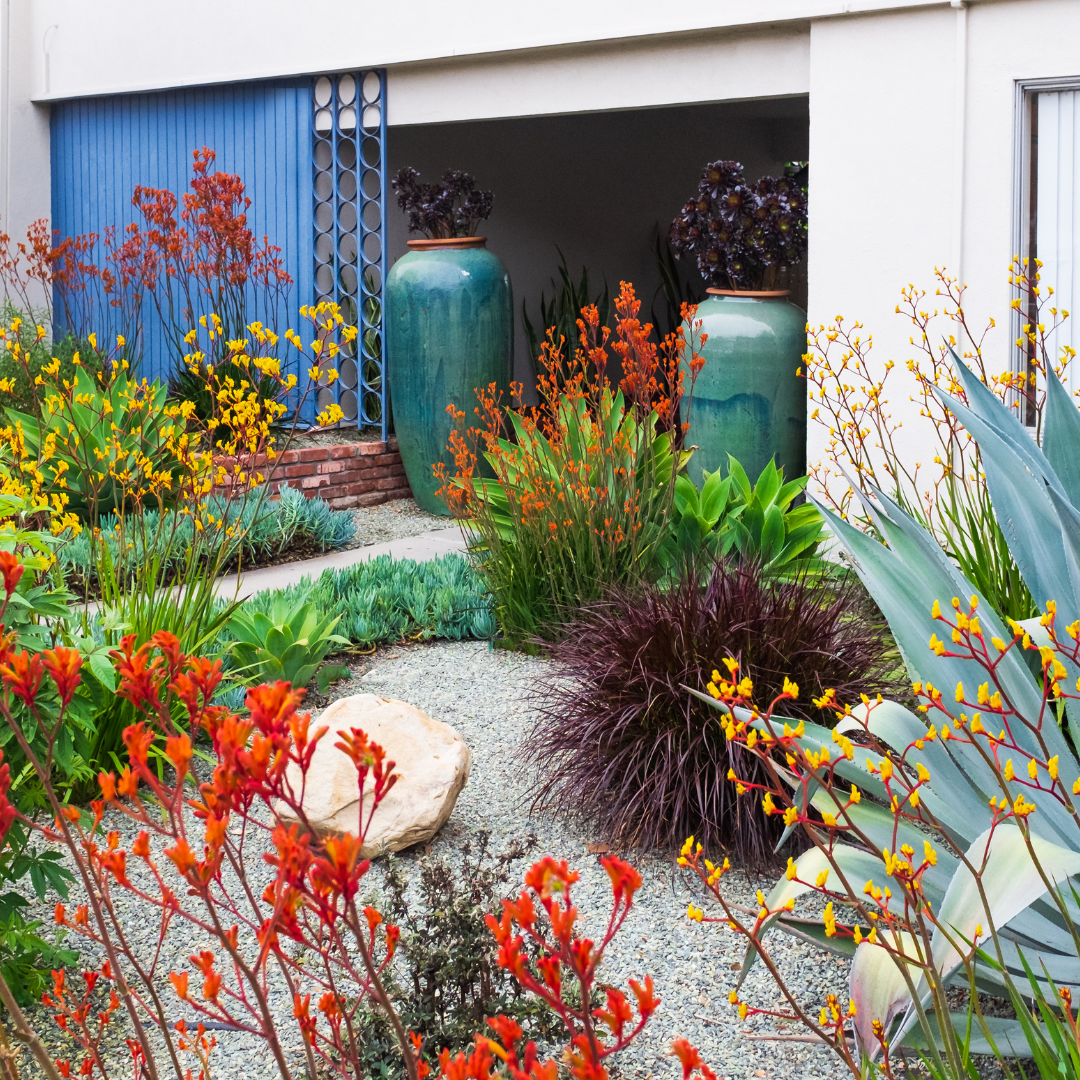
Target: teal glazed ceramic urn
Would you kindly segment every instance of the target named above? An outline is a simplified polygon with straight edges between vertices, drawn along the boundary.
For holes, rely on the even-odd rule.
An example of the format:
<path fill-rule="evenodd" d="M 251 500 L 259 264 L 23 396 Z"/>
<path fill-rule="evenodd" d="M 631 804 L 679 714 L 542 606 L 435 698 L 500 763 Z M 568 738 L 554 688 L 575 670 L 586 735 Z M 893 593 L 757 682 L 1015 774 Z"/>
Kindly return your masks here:
<path fill-rule="evenodd" d="M 446 447 L 454 423 L 446 408 L 452 403 L 472 418 L 477 401 L 475 390 L 493 383 L 507 396 L 513 368 L 513 305 L 509 275 L 499 259 L 486 249 L 484 236 L 452 239 L 409 241 L 410 251 L 394 264 L 387 277 L 385 293 L 388 376 L 393 422 L 405 471 L 416 502 L 428 512 L 447 515 L 447 507 L 435 494 L 439 486 L 433 476 L 433 466 L 440 461 L 452 466 Z"/>
<path fill-rule="evenodd" d="M 729 453 L 741 463 L 753 483 L 771 458 L 784 467 L 786 480 L 805 474 L 806 452 L 806 381 L 798 374 L 806 348 L 806 313 L 786 299 L 788 292 L 737 292 L 709 288 L 707 298 L 699 305 L 696 320 L 701 322 L 700 333 L 709 335 L 702 351 L 706 361 L 695 385 L 686 444 L 698 447 L 689 464 L 689 477 L 700 487 L 703 471 L 727 470 Z"/>

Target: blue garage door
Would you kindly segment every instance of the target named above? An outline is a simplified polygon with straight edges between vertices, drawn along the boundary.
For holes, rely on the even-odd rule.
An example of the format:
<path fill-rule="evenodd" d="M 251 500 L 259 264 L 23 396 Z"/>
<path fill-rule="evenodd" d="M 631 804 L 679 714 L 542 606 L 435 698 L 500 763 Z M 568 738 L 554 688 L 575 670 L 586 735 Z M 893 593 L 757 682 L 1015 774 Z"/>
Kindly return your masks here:
<path fill-rule="evenodd" d="M 340 387 L 320 390 L 320 408 L 337 399 L 349 420 L 384 425 L 381 326 L 385 168 L 385 76 L 381 71 L 74 100 L 53 104 L 51 118 L 53 227 L 61 237 L 104 233 L 114 226 L 121 241 L 127 224 L 147 225 L 131 197 L 136 186 L 168 189 L 179 197 L 191 188 L 193 151 L 208 147 L 216 153 L 215 169 L 240 175 L 251 203 L 247 224 L 257 238 L 280 248 L 284 269 L 292 280 L 280 303 L 279 335 L 289 326 L 299 329 L 299 306 L 323 299 L 341 301 L 349 318 L 361 327 L 357 355 L 341 365 Z M 148 298 L 143 304 L 142 374 L 167 379 L 178 363 Z M 107 308 L 98 308 L 99 334 L 115 333 Z M 63 297 L 57 297 L 58 323 L 64 320 Z M 104 264 L 104 250 L 99 243 L 94 261 Z"/>

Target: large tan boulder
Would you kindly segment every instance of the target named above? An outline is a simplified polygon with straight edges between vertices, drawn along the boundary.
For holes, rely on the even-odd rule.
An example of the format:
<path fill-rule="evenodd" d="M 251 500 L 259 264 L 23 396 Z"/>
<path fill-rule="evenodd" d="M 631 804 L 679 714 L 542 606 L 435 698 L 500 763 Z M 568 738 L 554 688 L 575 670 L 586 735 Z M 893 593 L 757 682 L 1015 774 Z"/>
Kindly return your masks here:
<path fill-rule="evenodd" d="M 362 854 L 367 859 L 429 841 L 446 822 L 470 773 L 470 753 L 461 736 L 449 725 L 433 720 L 409 703 L 363 693 L 334 701 L 311 726 L 330 728 L 316 748 L 305 789 L 304 809 L 313 827 L 320 832 L 335 831 L 357 833 L 359 821 L 357 774 L 351 759 L 335 747 L 339 733 L 358 727 L 385 749 L 388 760 L 395 762 L 396 783 L 376 809 Z M 373 795 L 370 777 L 364 787 L 364 821 L 369 816 Z M 288 777 L 296 787 L 300 781 L 299 768 L 292 764 Z"/>

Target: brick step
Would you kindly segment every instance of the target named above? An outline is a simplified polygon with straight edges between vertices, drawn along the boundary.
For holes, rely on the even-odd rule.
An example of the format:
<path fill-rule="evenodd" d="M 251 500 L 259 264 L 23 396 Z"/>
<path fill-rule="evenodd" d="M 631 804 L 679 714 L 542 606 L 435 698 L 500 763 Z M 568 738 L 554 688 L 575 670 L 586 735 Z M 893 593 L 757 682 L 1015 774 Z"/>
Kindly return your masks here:
<path fill-rule="evenodd" d="M 299 490 L 308 498 L 321 497 L 334 509 L 376 505 L 391 500 L 412 497 L 395 438 L 387 442 L 345 443 L 321 447 L 304 447 L 287 450 L 273 462 L 268 462 L 264 454 L 242 463 L 246 470 L 272 474 L 271 487 L 275 492 L 286 486 Z M 228 496 L 233 485 L 225 484 L 214 488 L 215 494 Z M 235 458 L 225 458 L 220 461 L 228 469 L 235 468 Z"/>

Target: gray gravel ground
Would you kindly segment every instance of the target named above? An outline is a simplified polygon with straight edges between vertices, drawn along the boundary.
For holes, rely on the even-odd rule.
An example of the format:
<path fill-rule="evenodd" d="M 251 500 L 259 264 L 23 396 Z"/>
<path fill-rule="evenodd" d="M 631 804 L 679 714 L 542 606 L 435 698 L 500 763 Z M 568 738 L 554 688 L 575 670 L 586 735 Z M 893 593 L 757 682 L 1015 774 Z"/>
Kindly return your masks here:
<path fill-rule="evenodd" d="M 453 523 L 450 518 L 431 514 L 421 509 L 412 498 L 395 500 L 375 506 L 357 508 L 352 511 L 356 525 L 356 534 L 344 548 L 355 548 L 388 541 L 416 536 L 429 531 L 451 527 Z"/>
<path fill-rule="evenodd" d="M 405 699 L 459 730 L 473 754 L 471 777 L 449 821 L 431 848 L 457 866 L 456 848 L 480 829 L 490 830 L 492 852 L 506 851 L 512 840 L 536 834 L 540 842 L 530 859 L 546 853 L 566 859 L 582 873 L 574 895 L 587 930 L 598 935 L 610 909 L 610 886 L 596 854 L 589 853 L 589 831 L 544 811 L 531 816 L 522 796 L 535 778 L 522 768 L 518 747 L 532 721 L 528 687 L 546 661 L 490 649 L 485 642 L 436 643 L 391 648 L 354 667 L 354 678 L 333 688 L 339 695 L 368 691 Z M 652 974 L 663 1004 L 637 1042 L 615 1064 L 620 1077 L 677 1079 L 678 1065 L 667 1053 L 672 1038 L 681 1034 L 695 1043 L 720 1078 L 791 1080 L 829 1080 L 847 1075 L 841 1064 L 824 1049 L 799 1042 L 761 1041 L 752 1036 L 777 1032 L 776 1025 L 759 1018 L 739 1022 L 727 1000 L 741 956 L 740 944 L 726 927 L 694 924 L 685 917 L 688 900 L 703 901 L 669 859 L 629 854 L 645 878 L 634 909 L 607 956 L 601 975 L 603 982 L 624 986 L 627 978 Z M 816 1009 L 829 991 L 845 995 L 846 964 L 778 933 L 774 939 L 775 955 L 796 993 Z M 213 1076 L 260 1080 L 278 1075 L 264 1046 L 256 1038 L 233 1032 L 217 1032 Z M 205 935 L 174 922 L 165 944 L 161 980 L 170 968 L 187 967 L 186 956 L 208 945 Z M 780 994 L 760 965 L 749 976 L 742 995 L 751 1003 L 778 1006 Z M 123 917 L 131 935 L 149 954 L 157 942 L 156 928 L 126 899 Z M 69 1042 L 66 1048 L 46 1010 L 35 1007 L 31 1018 L 58 1053 L 78 1060 Z M 771 883 L 740 876 L 730 881 L 734 900 L 751 904 L 755 889 Z M 269 869 L 254 861 L 249 869 L 259 890 Z M 287 1019 L 292 1002 L 279 992 L 274 1003 Z M 118 1032 L 111 1041 L 118 1063 L 126 1054 Z M 107 823 L 122 830 L 124 843 L 134 832 L 123 819 Z M 286 1047 L 298 1045 L 291 1022 L 287 1022 Z M 24 1057 L 20 1062 L 27 1077 L 39 1075 Z M 523 859 L 511 872 L 520 879 L 528 865 Z M 405 853 L 406 873 L 419 854 Z M 41 913 L 50 923 L 51 900 Z"/>
<path fill-rule="evenodd" d="M 567 860 L 582 873 L 574 898 L 589 932 L 599 935 L 610 908 L 610 884 L 597 856 L 587 848 L 596 839 L 587 829 L 543 811 L 532 816 L 522 796 L 536 778 L 522 769 L 517 747 L 532 724 L 528 687 L 546 661 L 513 653 L 490 651 L 486 643 L 463 642 L 399 648 L 378 662 L 348 692 L 364 691 L 403 698 L 457 729 L 473 752 L 470 780 L 432 850 L 447 853 L 480 828 L 492 831 L 492 851 L 504 850 L 512 839 L 535 833 L 540 841 L 533 857 L 548 853 Z M 758 1041 L 749 1037 L 779 1030 L 761 1018 L 739 1021 L 727 999 L 743 954 L 733 932 L 724 927 L 694 923 L 685 918 L 688 901 L 702 898 L 669 859 L 626 853 L 645 878 L 634 909 L 605 959 L 601 980 L 624 987 L 626 979 L 652 974 L 663 1004 L 637 1042 L 617 1060 L 618 1071 L 625 1077 L 677 1077 L 679 1067 L 667 1054 L 672 1039 L 681 1034 L 691 1040 L 720 1077 L 738 1080 L 761 1076 L 786 1080 L 821 1080 L 849 1075 L 827 1050 L 805 1044 Z M 847 964 L 778 933 L 773 940 L 776 955 L 797 994 L 818 1009 L 828 991 L 845 994 Z M 779 992 L 763 967 L 757 967 L 744 984 L 743 998 L 758 1005 L 779 1006 Z M 733 899 L 752 904 L 755 890 L 772 882 L 740 876 L 732 882 Z"/>

